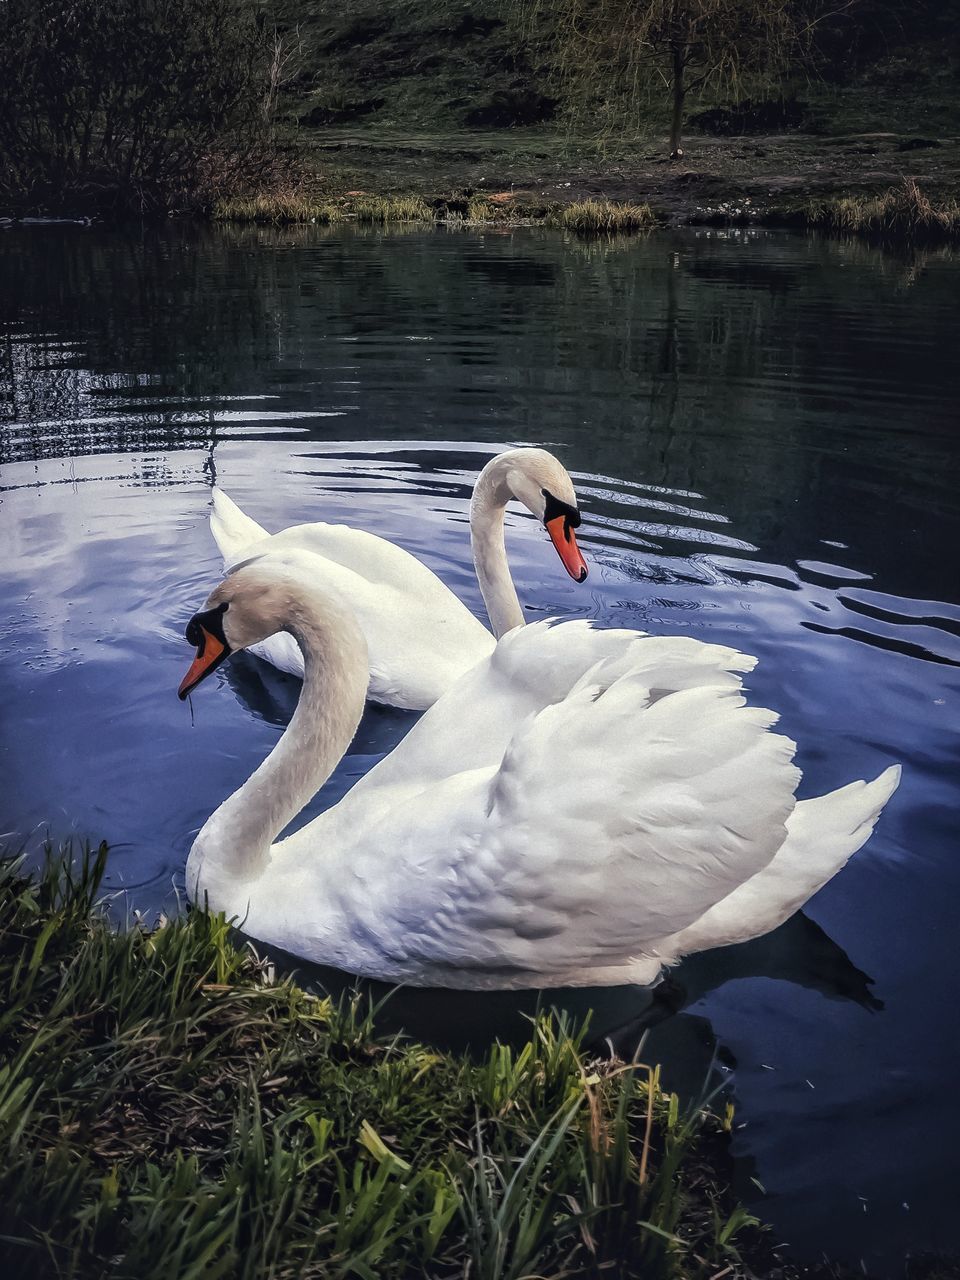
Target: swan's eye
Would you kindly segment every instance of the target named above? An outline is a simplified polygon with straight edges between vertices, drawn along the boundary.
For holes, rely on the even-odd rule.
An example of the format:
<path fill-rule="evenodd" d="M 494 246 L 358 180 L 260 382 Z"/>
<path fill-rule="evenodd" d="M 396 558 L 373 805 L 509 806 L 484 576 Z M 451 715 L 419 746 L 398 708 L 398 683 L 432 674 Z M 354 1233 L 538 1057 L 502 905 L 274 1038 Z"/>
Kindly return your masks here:
<path fill-rule="evenodd" d="M 541 490 L 545 500 L 543 521 L 546 526 L 555 518 L 562 517 L 564 521 L 564 533 L 569 541 L 570 530 L 578 527 L 581 523 L 581 516 L 578 508 L 562 501 L 545 488 Z"/>
<path fill-rule="evenodd" d="M 229 605 L 225 602 L 212 609 L 196 613 L 189 621 L 185 630 L 185 638 L 189 643 L 197 648 L 199 653 L 203 653 L 204 633 L 209 633 L 225 644 L 226 640 L 223 631 L 223 617 Z"/>

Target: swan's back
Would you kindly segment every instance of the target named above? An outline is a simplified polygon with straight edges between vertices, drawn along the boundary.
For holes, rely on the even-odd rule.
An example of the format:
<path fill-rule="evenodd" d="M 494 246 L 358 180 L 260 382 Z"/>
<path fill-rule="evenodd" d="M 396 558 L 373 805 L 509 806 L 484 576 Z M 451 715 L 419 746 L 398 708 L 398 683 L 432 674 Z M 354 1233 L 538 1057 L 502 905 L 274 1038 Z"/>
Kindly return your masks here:
<path fill-rule="evenodd" d="M 739 677 L 754 661 L 733 650 L 682 638 L 660 638 L 569 623 L 552 628 L 540 623 L 504 637 L 495 654 L 432 708 L 398 747 L 331 810 L 277 848 L 276 877 L 299 901 L 315 895 L 317 948 L 329 954 L 332 908 L 352 925 L 337 962 L 391 979 L 459 986 L 527 986 L 653 980 L 661 964 L 681 953 L 663 946 L 775 864 L 790 829 L 808 826 L 794 796 L 800 773 L 793 763 L 794 743 L 772 731 L 776 715 L 745 703 Z M 818 819 L 821 869 L 832 857 L 835 870 L 870 827 L 856 819 L 883 806 L 878 792 L 857 784 L 851 800 L 838 802 Z M 744 937 L 763 931 L 773 898 L 767 894 L 762 911 L 738 913 Z"/>
<path fill-rule="evenodd" d="M 373 791 L 395 786 L 419 789 L 460 769 L 499 766 L 516 731 L 526 718 L 568 698 L 574 689 L 590 677 L 610 683 L 627 673 L 648 681 L 648 699 L 655 701 L 666 692 L 706 685 L 741 689 L 740 674 L 751 670 L 757 660 L 730 648 L 677 637 L 660 638 L 625 629 L 604 629 L 585 619 L 559 623 L 542 620 L 504 635 L 486 660 L 476 665 L 424 714 L 398 747 L 372 770 L 349 794 L 358 811 L 350 820 L 362 817 L 359 811 Z M 602 756 L 606 760 L 615 744 L 605 743 Z"/>
<path fill-rule="evenodd" d="M 431 705 L 466 672 L 492 652 L 496 640 L 430 569 L 408 551 L 374 534 L 345 525 L 314 522 L 293 526 L 271 535 L 243 513 L 220 489 L 214 489 L 211 528 L 228 569 L 238 561 L 269 552 L 311 556 L 317 580 L 350 607 L 366 637 L 370 658 L 369 697 L 405 709 L 422 709 Z M 303 658 L 292 637 L 280 633 L 250 650 L 288 673 L 303 677 Z"/>

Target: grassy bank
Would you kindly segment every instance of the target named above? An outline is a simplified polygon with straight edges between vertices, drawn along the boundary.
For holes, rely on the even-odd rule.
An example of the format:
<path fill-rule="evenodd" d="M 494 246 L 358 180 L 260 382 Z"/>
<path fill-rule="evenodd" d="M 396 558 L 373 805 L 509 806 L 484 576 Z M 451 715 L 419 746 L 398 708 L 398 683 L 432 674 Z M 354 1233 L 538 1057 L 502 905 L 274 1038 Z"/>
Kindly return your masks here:
<path fill-rule="evenodd" d="M 840 235 L 857 235 L 883 243 L 935 244 L 960 242 L 960 203 L 955 198 L 937 202 L 930 200 L 911 179 L 898 187 L 873 197 L 844 197 L 822 202 L 812 202 L 805 211 L 807 224 Z"/>
<path fill-rule="evenodd" d="M 337 1003 L 311 997 L 232 942 L 223 919 L 200 914 L 116 933 L 96 906 L 106 852 L 103 848 L 71 873 L 54 864 L 34 880 L 8 859 L 0 863 L 0 969 L 4 996 L 0 1018 L 0 1251 L 5 1276 L 221 1277 L 588 1276 L 697 1277 L 737 1274 L 745 1241 L 758 1259 L 773 1257 L 716 1172 L 725 1150 L 724 1122 L 701 1110 L 684 1116 L 650 1070 L 589 1056 L 581 1033 L 542 1016 L 519 1052 L 497 1044 L 475 1060 L 376 1035 L 369 1007 L 358 998 Z"/>
<path fill-rule="evenodd" d="M 213 219 L 220 221 L 285 224 L 294 223 L 382 225 L 401 223 L 483 225 L 549 225 L 588 235 L 609 235 L 649 230 L 659 223 L 650 206 L 591 200 L 549 206 L 524 204 L 504 198 L 468 197 L 439 197 L 429 201 L 417 196 L 364 196 L 327 200 L 283 192 L 273 196 L 264 195 L 220 201 L 213 209 Z"/>
<path fill-rule="evenodd" d="M 539 204 L 504 192 L 493 196 L 438 196 L 428 199 L 418 195 L 357 196 L 326 199 L 284 192 L 220 201 L 212 211 L 216 221 L 285 224 L 293 223 L 382 225 L 393 224 L 500 226 L 542 225 L 568 230 L 584 236 L 614 236 L 647 231 L 672 221 L 665 210 L 655 210 L 650 204 L 591 199 Z M 716 207 L 700 208 L 673 222 L 718 225 L 791 226 L 819 230 L 838 236 L 857 236 L 886 245 L 948 245 L 960 243 L 960 203 L 956 199 L 932 200 L 910 179 L 877 195 L 846 196 L 755 205 L 749 200 L 720 202 Z"/>
<path fill-rule="evenodd" d="M 570 206 L 599 203 L 630 221 L 627 208 L 649 206 L 670 223 L 801 221 L 802 210 L 820 203 L 819 226 L 847 229 L 852 215 L 842 202 L 873 202 L 911 179 L 935 205 L 960 197 L 960 111 L 955 88 L 960 59 L 960 25 L 956 5 L 914 0 L 842 5 L 820 34 L 814 68 L 803 58 L 776 84 L 745 78 L 736 93 L 703 83 L 688 95 L 683 155 L 671 163 L 665 145 L 670 103 L 661 72 L 650 65 L 631 90 L 612 73 L 584 103 L 548 55 L 549 6 L 529 6 L 527 19 L 498 0 L 358 0 L 350 6 L 289 0 L 260 4 L 174 0 L 159 10 L 138 0 L 123 0 L 111 10 L 83 0 L 71 24 L 58 24 L 52 0 L 37 6 L 18 0 L 2 20 L 8 67 L 0 107 L 0 218 L 44 214 L 114 218 L 207 210 L 215 200 L 234 196 L 231 216 L 277 221 L 396 221 L 384 204 L 411 204 L 402 219 L 485 223 L 562 220 Z M 66 110 L 58 87 L 76 82 L 83 90 Z M 894 219 L 883 235 L 895 239 L 903 222 Z"/>
<path fill-rule="evenodd" d="M 277 14 L 297 52 L 281 98 L 284 135 L 302 158 L 303 188 L 317 203 L 349 202 L 358 197 L 418 197 L 440 221 L 560 223 L 573 206 L 601 204 L 623 218 L 630 206 L 649 206 L 663 222 L 803 226 L 863 234 L 840 204 L 880 201 L 912 180 L 938 209 L 960 197 L 960 118 L 955 90 L 959 27 L 948 6 L 926 5 L 922 22 L 905 4 L 855 6 L 824 46 L 814 74 L 806 66 L 765 97 L 747 84 L 730 100 L 704 91 L 690 97 L 683 158 L 671 163 L 664 148 L 669 104 L 656 76 L 640 109 L 624 100 L 612 78 L 590 113 L 567 100 L 528 24 L 517 23 L 500 0 L 361 0 L 349 7 L 278 0 Z M 896 218 L 884 229 L 883 240 L 910 239 L 906 223 Z M 580 230 L 622 230 L 602 218 L 587 218 Z M 955 241 L 955 226 L 929 237 Z"/>

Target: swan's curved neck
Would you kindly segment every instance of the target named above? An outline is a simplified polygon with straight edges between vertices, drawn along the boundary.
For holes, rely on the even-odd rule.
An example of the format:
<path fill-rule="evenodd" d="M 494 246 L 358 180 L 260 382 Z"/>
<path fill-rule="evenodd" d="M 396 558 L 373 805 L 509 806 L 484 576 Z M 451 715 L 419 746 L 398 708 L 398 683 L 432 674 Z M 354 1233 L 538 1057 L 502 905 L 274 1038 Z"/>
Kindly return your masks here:
<path fill-rule="evenodd" d="M 363 711 L 367 685 L 368 656 L 365 640 L 352 616 L 318 593 L 310 593 L 283 627 L 293 634 L 304 654 L 304 682 L 293 719 L 270 754 L 242 786 L 219 807 L 199 831 L 187 863 L 187 886 L 193 896 L 198 881 L 211 888 L 225 880 L 254 880 L 269 862 L 272 843 L 330 776 L 351 742 Z M 211 897 L 210 908 L 221 909 Z"/>
<path fill-rule="evenodd" d="M 508 464 L 497 456 L 482 469 L 475 486 L 470 511 L 471 543 L 476 573 L 494 635 L 498 638 L 525 621 L 509 568 L 504 541 L 504 512 L 507 503 L 514 495 L 507 482 Z"/>

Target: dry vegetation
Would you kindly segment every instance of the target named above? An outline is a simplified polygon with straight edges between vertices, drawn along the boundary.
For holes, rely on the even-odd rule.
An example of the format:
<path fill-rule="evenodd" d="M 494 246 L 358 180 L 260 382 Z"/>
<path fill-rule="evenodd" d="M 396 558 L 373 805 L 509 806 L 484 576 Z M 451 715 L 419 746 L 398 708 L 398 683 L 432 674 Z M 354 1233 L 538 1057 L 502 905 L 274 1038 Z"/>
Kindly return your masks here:
<path fill-rule="evenodd" d="M 852 196 L 811 203 L 806 210 L 806 219 L 809 225 L 838 234 L 858 235 L 879 241 L 919 244 L 933 244 L 960 240 L 960 203 L 955 198 L 939 202 L 930 201 L 913 179 L 907 179 L 903 184 L 880 195 L 871 197 Z"/>
<path fill-rule="evenodd" d="M 523 224 L 540 222 L 586 235 L 607 235 L 629 233 L 651 229 L 658 221 L 649 205 L 625 204 L 609 201 L 584 200 L 567 205 L 541 206 L 537 208 L 487 197 L 449 198 L 429 202 L 417 195 L 380 197 L 363 195 L 324 201 L 297 194 L 280 193 L 219 201 L 214 208 L 214 218 L 223 221 L 276 223 L 310 223 L 327 224 L 341 222 L 380 225 L 405 222 L 431 224 L 438 222 L 472 225 L 491 223 Z"/>
<path fill-rule="evenodd" d="M 550 220 L 555 224 L 579 234 L 592 235 L 607 235 L 629 233 L 651 229 L 658 221 L 649 204 L 623 204 L 609 201 L 586 200 L 572 203 L 558 210 Z"/>

